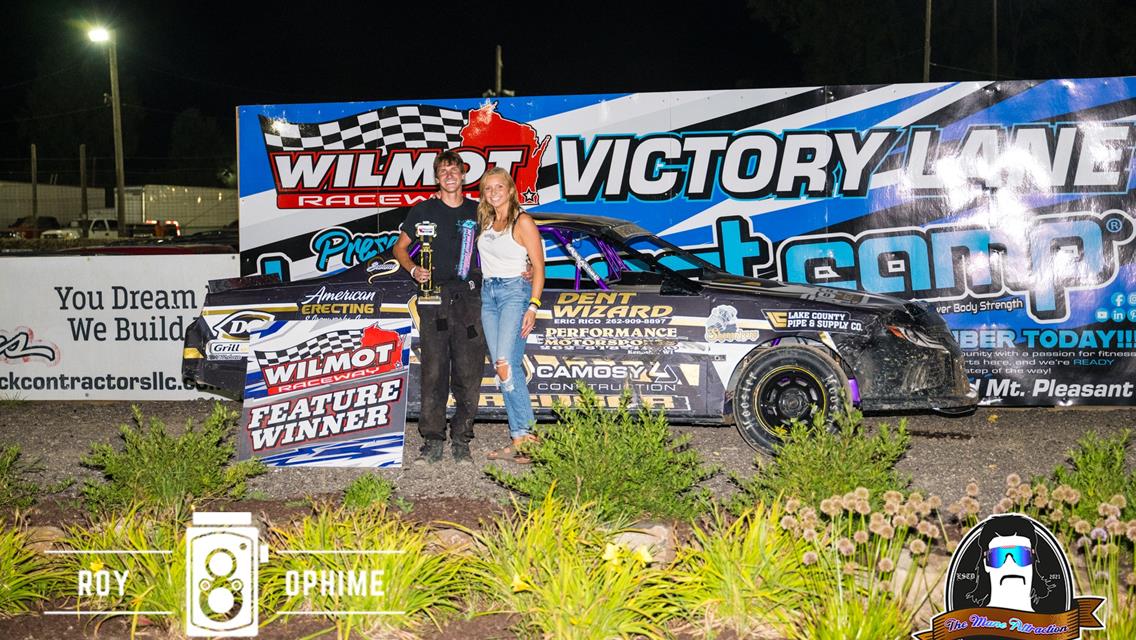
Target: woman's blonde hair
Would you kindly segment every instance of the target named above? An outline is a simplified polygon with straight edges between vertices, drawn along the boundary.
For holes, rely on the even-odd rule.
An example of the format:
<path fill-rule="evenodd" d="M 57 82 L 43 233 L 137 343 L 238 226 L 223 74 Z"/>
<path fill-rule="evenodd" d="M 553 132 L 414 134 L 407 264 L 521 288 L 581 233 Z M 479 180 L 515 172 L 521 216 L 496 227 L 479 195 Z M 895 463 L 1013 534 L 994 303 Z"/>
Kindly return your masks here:
<path fill-rule="evenodd" d="M 494 167 L 485 172 L 481 180 L 481 193 L 478 208 L 478 219 L 479 227 L 482 231 L 491 227 L 496 217 L 496 212 L 493 206 L 485 198 L 484 184 L 489 177 L 501 177 L 508 189 L 508 202 L 507 229 L 511 229 L 522 212 L 515 183 L 509 172 L 500 167 Z"/>

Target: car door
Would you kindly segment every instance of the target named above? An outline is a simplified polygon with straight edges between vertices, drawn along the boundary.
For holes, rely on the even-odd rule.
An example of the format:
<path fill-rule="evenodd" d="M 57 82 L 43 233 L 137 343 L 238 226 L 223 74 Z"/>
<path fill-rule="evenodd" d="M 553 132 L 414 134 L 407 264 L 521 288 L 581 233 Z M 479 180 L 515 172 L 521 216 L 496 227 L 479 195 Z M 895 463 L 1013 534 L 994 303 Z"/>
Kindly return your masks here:
<path fill-rule="evenodd" d="M 696 417 L 707 413 L 704 364 L 698 353 L 687 353 L 688 330 L 681 327 L 676 313 L 686 313 L 701 304 L 697 295 L 664 286 L 663 276 L 637 264 L 628 264 L 618 256 L 618 249 L 602 237 L 581 231 L 549 230 L 544 233 L 547 259 L 546 284 L 537 324 L 526 350 L 526 374 L 536 410 L 549 410 L 554 403 L 571 404 L 578 400 L 577 384 L 589 385 L 603 405 L 615 407 L 625 389 L 631 393 L 633 404 L 662 409 L 674 417 Z"/>

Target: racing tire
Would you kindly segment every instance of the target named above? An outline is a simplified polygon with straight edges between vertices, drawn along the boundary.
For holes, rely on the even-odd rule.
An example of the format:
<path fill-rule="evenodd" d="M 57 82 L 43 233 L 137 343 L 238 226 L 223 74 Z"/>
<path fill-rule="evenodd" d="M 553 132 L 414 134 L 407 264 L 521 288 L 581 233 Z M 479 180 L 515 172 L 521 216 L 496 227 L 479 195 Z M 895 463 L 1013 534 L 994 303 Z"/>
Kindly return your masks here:
<path fill-rule="evenodd" d="M 823 412 L 827 424 L 831 426 L 835 412 L 848 409 L 848 380 L 839 365 L 826 353 L 814 347 L 795 345 L 769 348 L 756 352 L 743 361 L 734 391 L 733 417 L 740 434 L 747 444 L 761 453 L 771 455 L 780 441 L 778 430 L 788 426 L 794 418 L 807 423 L 819 412 Z"/>
<path fill-rule="evenodd" d="M 963 417 L 973 415 L 977 410 L 977 405 L 969 407 L 953 408 L 932 408 L 931 411 L 936 414 L 946 417 Z"/>

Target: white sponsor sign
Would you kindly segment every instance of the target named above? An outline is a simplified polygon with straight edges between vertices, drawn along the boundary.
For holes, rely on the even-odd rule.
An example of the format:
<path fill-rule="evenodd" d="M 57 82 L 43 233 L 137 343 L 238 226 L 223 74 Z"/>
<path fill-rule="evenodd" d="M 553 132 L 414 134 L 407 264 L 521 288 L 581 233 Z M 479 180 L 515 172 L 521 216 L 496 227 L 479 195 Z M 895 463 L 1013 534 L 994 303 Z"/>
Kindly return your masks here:
<path fill-rule="evenodd" d="M 237 255 L 180 255 L 176 256 L 85 256 L 0 258 L 0 398 L 35 400 L 178 400 L 209 396 L 203 392 L 183 387 L 181 377 L 182 338 L 203 305 L 208 280 L 240 275 Z"/>

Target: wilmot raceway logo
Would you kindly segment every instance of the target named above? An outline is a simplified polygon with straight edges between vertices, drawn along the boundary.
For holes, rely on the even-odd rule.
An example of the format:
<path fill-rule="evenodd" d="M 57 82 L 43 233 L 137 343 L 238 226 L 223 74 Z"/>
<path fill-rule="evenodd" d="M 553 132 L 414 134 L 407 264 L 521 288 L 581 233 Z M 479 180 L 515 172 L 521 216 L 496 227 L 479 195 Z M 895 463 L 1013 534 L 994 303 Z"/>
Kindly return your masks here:
<path fill-rule="evenodd" d="M 473 190 L 488 167 L 498 166 L 511 172 L 523 205 L 538 205 L 537 174 L 550 137 L 540 138 L 532 126 L 504 118 L 496 112 L 496 103 L 489 103 L 477 109 L 458 110 L 420 104 L 390 106 L 324 122 L 300 123 L 260 116 L 260 122 L 277 194 L 277 208 L 286 209 L 411 206 L 428 198 L 437 188 L 433 173 L 433 161 L 443 149 L 457 152 L 469 167 L 465 184 Z"/>

